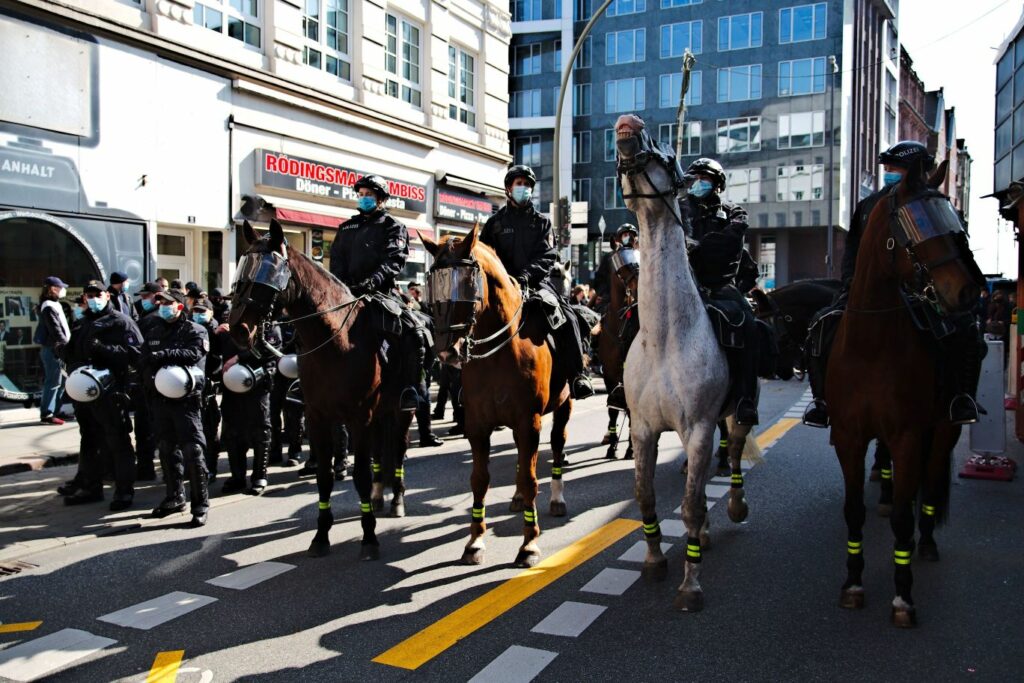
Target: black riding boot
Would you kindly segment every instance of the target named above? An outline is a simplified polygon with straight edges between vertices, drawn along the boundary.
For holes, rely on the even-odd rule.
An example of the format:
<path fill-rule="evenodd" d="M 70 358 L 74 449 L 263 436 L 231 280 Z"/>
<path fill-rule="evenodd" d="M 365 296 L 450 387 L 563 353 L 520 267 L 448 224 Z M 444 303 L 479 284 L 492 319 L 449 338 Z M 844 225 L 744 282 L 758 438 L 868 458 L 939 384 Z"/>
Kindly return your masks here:
<path fill-rule="evenodd" d="M 396 387 L 401 387 L 399 395 L 399 410 L 405 412 L 415 412 L 419 406 L 420 399 L 417 386 L 421 380 L 425 356 L 423 345 L 418 331 L 405 329 L 400 339 L 400 353 L 391 355 L 390 363 L 401 363 L 401 368 L 391 367 L 392 373 L 397 374 L 400 370 L 400 376 L 393 379 L 391 384 Z"/>
<path fill-rule="evenodd" d="M 727 354 L 730 360 L 730 372 L 735 379 L 737 400 L 735 416 L 738 425 L 753 426 L 759 424 L 759 418 L 757 408 L 758 381 L 756 363 L 756 350 L 749 341 L 744 349 L 733 349 Z"/>
<path fill-rule="evenodd" d="M 846 292 L 841 290 L 832 305 L 820 312 L 810 325 L 807 342 L 808 350 L 806 354 L 809 380 L 812 396 L 812 401 L 805 411 L 802 422 L 806 425 L 821 428 L 828 428 L 830 421 L 826 404 L 824 400 L 826 373 L 831 347 L 846 304 Z"/>
<path fill-rule="evenodd" d="M 802 420 L 804 425 L 821 428 L 827 428 L 830 422 L 826 404 L 823 398 L 825 385 L 825 369 L 827 365 L 827 356 L 823 353 L 818 356 L 807 353 L 808 377 L 812 395 L 812 401 L 805 410 Z"/>
<path fill-rule="evenodd" d="M 978 337 L 977 330 L 973 325 L 967 329 L 958 332 L 947 346 L 947 367 L 953 368 L 952 375 L 954 393 L 949 406 L 949 418 L 953 425 L 964 425 L 976 423 L 982 410 L 976 403 L 976 393 L 981 370 L 982 361 L 987 354 L 987 345 Z"/>
<path fill-rule="evenodd" d="M 575 399 L 584 399 L 595 393 L 589 377 L 585 371 L 585 351 L 577 317 L 575 311 L 565 303 L 563 307 L 566 320 L 555 332 L 558 338 L 557 342 L 559 347 L 556 351 L 562 360 L 562 366 L 569 379 L 570 395 Z"/>

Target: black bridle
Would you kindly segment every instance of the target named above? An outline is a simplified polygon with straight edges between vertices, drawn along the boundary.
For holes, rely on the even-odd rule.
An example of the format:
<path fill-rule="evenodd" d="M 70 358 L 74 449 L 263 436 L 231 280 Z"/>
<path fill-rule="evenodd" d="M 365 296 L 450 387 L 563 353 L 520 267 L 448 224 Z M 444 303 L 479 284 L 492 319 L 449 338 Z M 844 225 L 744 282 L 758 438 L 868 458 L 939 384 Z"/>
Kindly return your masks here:
<path fill-rule="evenodd" d="M 622 194 L 623 199 L 658 199 L 664 203 L 676 220 L 685 231 L 686 227 L 679 215 L 678 202 L 670 202 L 668 197 L 677 198 L 693 182 L 694 177 L 685 174 L 674 154 L 669 148 L 654 141 L 645 128 L 627 138 L 618 138 L 616 142 L 617 156 L 616 170 L 621 188 L 623 175 L 632 179 L 643 177 L 654 192 L 646 193 L 634 192 Z M 672 179 L 671 187 L 659 191 L 646 169 L 652 161 L 663 167 Z"/>

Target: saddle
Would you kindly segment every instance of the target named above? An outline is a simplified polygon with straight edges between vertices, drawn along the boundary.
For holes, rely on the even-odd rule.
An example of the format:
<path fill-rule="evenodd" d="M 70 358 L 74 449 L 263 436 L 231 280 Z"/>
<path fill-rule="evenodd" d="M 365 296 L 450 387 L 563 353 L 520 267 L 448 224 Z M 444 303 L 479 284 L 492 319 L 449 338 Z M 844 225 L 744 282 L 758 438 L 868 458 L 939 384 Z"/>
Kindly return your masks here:
<path fill-rule="evenodd" d="M 701 294 L 716 337 L 720 345 L 727 349 L 741 349 L 745 347 L 743 327 L 745 323 L 746 313 L 743 309 L 745 304 L 731 299 L 714 298 L 709 294 Z"/>
<path fill-rule="evenodd" d="M 393 336 L 401 336 L 404 327 L 415 327 L 415 321 L 406 315 L 409 311 L 400 301 L 386 294 L 379 292 L 371 292 L 367 307 L 374 327 L 379 332 Z"/>
<path fill-rule="evenodd" d="M 544 315 L 550 330 L 556 330 L 567 322 L 565 314 L 558 296 L 553 292 L 542 287 L 529 291 L 525 306 L 538 308 Z"/>

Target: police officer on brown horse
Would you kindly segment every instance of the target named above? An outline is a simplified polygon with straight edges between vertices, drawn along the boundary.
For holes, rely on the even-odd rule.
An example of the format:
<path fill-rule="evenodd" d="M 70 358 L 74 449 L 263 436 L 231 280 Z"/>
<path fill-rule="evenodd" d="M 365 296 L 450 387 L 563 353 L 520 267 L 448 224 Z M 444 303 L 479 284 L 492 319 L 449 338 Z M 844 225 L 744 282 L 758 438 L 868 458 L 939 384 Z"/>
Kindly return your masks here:
<path fill-rule="evenodd" d="M 392 318 L 399 317 L 406 306 L 392 295 L 396 279 L 403 270 L 409 255 L 407 228 L 387 212 L 386 202 L 390 197 L 387 181 L 376 175 L 362 176 L 353 186 L 357 194 L 358 214 L 342 224 L 330 252 L 330 270 L 357 296 L 370 295 L 384 320 L 391 314 L 385 311 L 390 308 L 395 312 Z M 425 351 L 421 339 L 413 327 L 396 319 L 389 334 L 391 345 L 385 366 L 385 387 L 403 386 L 399 395 L 399 410 L 414 411 L 418 405 L 417 389 Z"/>
<path fill-rule="evenodd" d="M 548 276 L 556 260 L 556 251 L 553 245 L 551 222 L 537 212 L 531 200 L 537 178 L 531 168 L 524 165 L 515 165 L 508 170 L 503 181 L 508 203 L 489 218 L 480 234 L 480 241 L 493 247 L 504 267 L 517 282 L 525 295 L 532 290 L 544 289 L 556 296 L 566 321 L 553 331 L 557 347 L 557 358 L 562 370 L 570 380 L 570 391 L 573 397 L 579 399 L 592 395 L 594 390 L 584 370 L 584 349 L 576 313 L 560 293 L 556 291 Z"/>

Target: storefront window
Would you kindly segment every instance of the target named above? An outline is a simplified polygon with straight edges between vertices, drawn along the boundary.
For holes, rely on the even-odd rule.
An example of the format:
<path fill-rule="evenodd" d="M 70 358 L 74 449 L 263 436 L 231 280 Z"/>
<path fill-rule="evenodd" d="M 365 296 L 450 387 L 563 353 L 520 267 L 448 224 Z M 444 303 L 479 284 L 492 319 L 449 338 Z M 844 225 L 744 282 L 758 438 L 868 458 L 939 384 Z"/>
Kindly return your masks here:
<path fill-rule="evenodd" d="M 208 231 L 203 233 L 202 248 L 202 257 L 203 269 L 201 285 L 209 292 L 218 287 L 223 287 L 222 277 L 223 267 L 223 233 L 219 231 Z"/>

